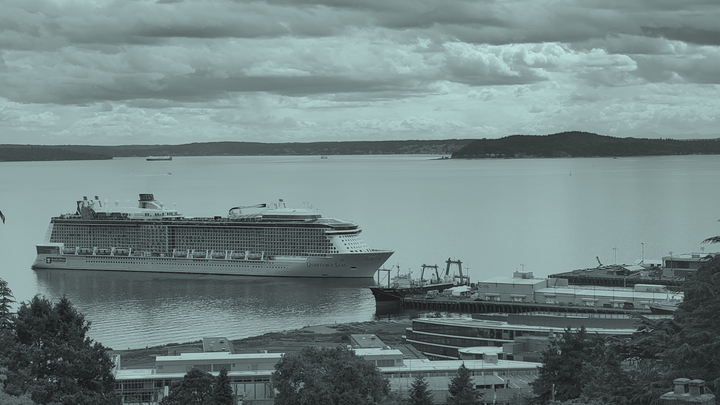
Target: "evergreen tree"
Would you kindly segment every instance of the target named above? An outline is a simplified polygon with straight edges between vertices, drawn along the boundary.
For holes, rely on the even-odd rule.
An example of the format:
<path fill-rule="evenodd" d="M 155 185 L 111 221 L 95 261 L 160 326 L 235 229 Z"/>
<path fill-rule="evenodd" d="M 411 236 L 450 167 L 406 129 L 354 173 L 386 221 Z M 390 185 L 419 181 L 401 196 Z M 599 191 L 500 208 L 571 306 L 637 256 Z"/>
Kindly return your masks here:
<path fill-rule="evenodd" d="M 631 390 L 630 381 L 630 375 L 622 368 L 620 355 L 623 342 L 612 340 L 597 339 L 587 362 L 582 365 L 582 370 L 578 378 L 581 389 L 580 399 L 585 403 L 595 400 L 608 405 L 626 405 L 630 403 L 629 398 Z"/>
<path fill-rule="evenodd" d="M 11 322 L 11 304 L 15 303 L 13 294 L 8 285 L 7 281 L 0 278 L 0 329 L 10 329 L 11 327 L 10 320 Z"/>
<path fill-rule="evenodd" d="M 540 401 L 545 402 L 553 398 L 559 401 L 565 401 L 580 397 L 582 388 L 578 381 L 578 376 L 582 373 L 583 364 L 589 360 L 593 347 L 598 343 L 588 337 L 585 327 L 582 327 L 575 332 L 567 328 L 560 339 L 556 341 L 554 345 L 548 348 L 542 355 L 542 365 L 539 370 L 538 378 L 531 383 L 534 393 Z"/>
<path fill-rule="evenodd" d="M 230 384 L 230 380 L 226 369 L 222 368 L 216 380 L 213 388 L 212 401 L 212 405 L 232 405 L 235 403 L 235 399 L 232 388 Z"/>
<path fill-rule="evenodd" d="M 720 377 L 720 324 L 717 318 L 720 313 L 720 261 L 720 254 L 705 262 L 691 277 L 690 275 L 680 288 L 684 295 L 684 300 L 678 306 L 674 318 L 682 332 L 674 334 L 670 343 L 664 354 L 664 360 L 669 369 L 674 369 L 677 377 L 687 377 L 701 379 L 708 381 L 717 381 Z"/>
<path fill-rule="evenodd" d="M 182 380 L 173 384 L 170 389 L 169 395 L 163 398 L 160 403 L 162 405 L 213 405 L 213 386 L 215 382 L 215 377 L 208 373 L 193 367 L 193 369 L 186 374 Z"/>
<path fill-rule="evenodd" d="M 29 394 L 34 401 L 39 404 L 71 403 L 76 404 L 117 404 L 121 400 L 114 392 L 113 364 L 105 348 L 85 336 L 91 324 L 85 320 L 84 316 L 76 311 L 64 296 L 55 306 L 49 300 L 36 296 L 28 303 L 22 303 L 13 319 L 13 334 L 6 334 L 4 339 L 5 347 L 0 350 L 0 356 L 5 358 L 8 369 L 6 391 L 13 395 Z"/>
<path fill-rule="evenodd" d="M 470 371 L 462 364 L 459 368 L 456 376 L 452 378 L 448 386 L 448 392 L 449 394 L 446 400 L 448 405 L 480 405 L 483 394 L 477 391 L 473 384 Z"/>
<path fill-rule="evenodd" d="M 418 373 L 415 378 L 413 382 L 409 391 L 409 398 L 406 405 L 433 405 L 433 394 L 430 392 L 428 384 L 424 377 Z"/>

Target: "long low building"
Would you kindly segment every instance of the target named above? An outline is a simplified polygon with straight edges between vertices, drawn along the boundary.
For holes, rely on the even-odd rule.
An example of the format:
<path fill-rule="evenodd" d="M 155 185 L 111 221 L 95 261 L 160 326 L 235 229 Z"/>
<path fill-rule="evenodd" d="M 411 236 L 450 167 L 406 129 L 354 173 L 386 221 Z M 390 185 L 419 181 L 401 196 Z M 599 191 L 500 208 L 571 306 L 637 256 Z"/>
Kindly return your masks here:
<path fill-rule="evenodd" d="M 145 405 L 158 404 L 168 393 L 172 384 L 183 379 L 187 372 L 196 367 L 217 376 L 224 367 L 228 372 L 231 386 L 238 400 L 247 400 L 257 405 L 273 403 L 275 394 L 270 381 L 275 365 L 283 357 L 284 353 L 260 353 L 236 354 L 226 351 L 182 353 L 177 355 L 157 356 L 153 368 L 137 369 L 127 369 L 122 367 L 120 356 L 116 356 L 115 389 L 122 397 L 123 404 L 140 404 Z M 420 375 L 426 379 L 437 403 L 443 403 L 447 396 L 447 388 L 450 381 L 456 374 L 462 363 L 469 369 L 476 388 L 484 394 L 484 404 L 510 404 L 514 395 L 531 392 L 529 384 L 537 377 L 538 363 L 523 361 L 488 359 L 477 359 L 432 361 L 428 359 L 408 359 L 401 350 L 387 348 L 375 335 L 361 335 L 351 339 L 352 343 L 366 340 L 374 344 L 353 348 L 356 354 L 375 365 L 388 380 L 392 390 L 403 397 L 407 396 L 409 388 L 416 376 Z"/>
<path fill-rule="evenodd" d="M 543 313 L 526 313 L 524 314 L 477 314 L 470 318 L 418 318 L 413 320 L 411 327 L 406 330 L 406 341 L 427 357 L 441 359 L 457 359 L 461 357 L 460 350 L 464 348 L 479 347 L 503 347 L 503 351 L 497 354 L 502 358 L 510 359 L 527 358 L 538 362 L 539 354 L 551 341 L 568 327 L 576 329 L 584 326 L 589 333 L 610 336 L 630 336 L 636 329 L 637 318 L 629 315 L 617 314 L 565 314 Z M 648 317 L 668 317 L 660 315 L 648 315 Z"/>
<path fill-rule="evenodd" d="M 636 309 L 649 309 L 651 304 L 658 304 L 666 302 L 678 302 L 682 300 L 682 293 L 672 293 L 664 285 L 637 284 L 632 287 L 613 287 L 569 285 L 566 279 L 558 278 L 535 278 L 532 272 L 515 272 L 512 277 L 495 277 L 477 283 L 477 300 L 500 302 L 553 304 L 561 306 L 573 306 Z"/>
<path fill-rule="evenodd" d="M 282 353 L 268 353 L 234 354 L 226 352 L 204 352 L 202 353 L 182 353 L 176 356 L 156 356 L 154 368 L 144 369 L 122 369 L 120 357 L 116 362 L 115 391 L 121 394 L 124 404 L 155 404 L 168 394 L 171 385 L 175 382 L 181 381 L 187 372 L 194 368 L 205 371 L 217 376 L 223 367 L 227 370 L 233 392 L 241 398 L 251 401 L 256 404 L 273 404 L 274 393 L 269 379 L 274 370 L 274 366 L 282 357 Z"/>

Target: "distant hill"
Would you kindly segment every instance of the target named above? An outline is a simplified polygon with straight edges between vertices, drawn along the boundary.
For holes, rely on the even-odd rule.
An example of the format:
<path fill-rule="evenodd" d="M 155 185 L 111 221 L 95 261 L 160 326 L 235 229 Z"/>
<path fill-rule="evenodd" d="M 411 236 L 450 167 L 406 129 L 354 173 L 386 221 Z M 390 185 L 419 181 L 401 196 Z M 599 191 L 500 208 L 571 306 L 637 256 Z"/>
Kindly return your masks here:
<path fill-rule="evenodd" d="M 470 143 L 471 139 L 451 140 L 414 140 L 392 141 L 356 141 L 334 142 L 291 143 L 216 142 L 183 144 L 184 145 L 133 145 L 111 146 L 74 145 L 52 146 L 0 145 L 0 161 L 41 160 L 108 159 L 115 157 L 152 156 L 166 155 L 171 156 L 271 156 L 294 155 L 370 155 L 393 154 L 423 154 L 450 155 Z"/>
<path fill-rule="evenodd" d="M 720 154 L 720 139 L 702 140 L 681 140 L 659 139 L 629 138 L 619 138 L 584 132 L 564 132 L 545 136 L 515 135 L 497 139 L 485 139 L 472 141 L 460 150 L 452 154 L 452 158 L 528 158 L 597 157 L 648 156 L 702 154 Z"/>
<path fill-rule="evenodd" d="M 23 145 L 0 145 L 0 161 L 48 161 L 71 160 L 101 160 L 112 159 L 112 155 L 104 153 L 100 153 L 86 152 L 74 150 L 70 147 L 31 146 Z"/>

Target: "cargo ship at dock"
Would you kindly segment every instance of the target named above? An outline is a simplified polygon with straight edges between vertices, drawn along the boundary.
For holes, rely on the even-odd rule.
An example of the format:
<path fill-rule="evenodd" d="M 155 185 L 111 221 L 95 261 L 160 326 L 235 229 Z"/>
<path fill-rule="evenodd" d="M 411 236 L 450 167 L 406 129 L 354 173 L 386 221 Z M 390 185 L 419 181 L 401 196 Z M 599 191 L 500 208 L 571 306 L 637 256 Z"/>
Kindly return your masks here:
<path fill-rule="evenodd" d="M 37 257 L 32 267 L 36 269 L 61 269 L 94 270 L 288 277 L 371 278 L 392 254 L 392 250 L 370 249 L 360 236 L 361 228 L 353 222 L 325 217 L 311 209 L 288 208 L 282 199 L 275 203 L 232 207 L 226 216 L 202 217 L 186 217 L 174 209 L 167 208 L 151 194 L 140 194 L 137 207 L 110 207 L 107 202 L 85 197 L 77 203 L 75 212 L 51 218 L 44 242 L 36 245 Z"/>
<path fill-rule="evenodd" d="M 388 279 L 388 285 L 384 287 L 379 279 L 378 284 L 370 287 L 372 293 L 378 306 L 389 305 L 399 305 L 401 300 L 406 296 L 417 295 L 425 295 L 432 290 L 438 293 L 454 287 L 469 285 L 469 277 L 463 274 L 461 260 L 452 260 L 449 258 L 446 262 L 447 265 L 444 276 L 440 274 L 437 265 L 429 265 L 423 264 L 420 279 L 412 279 L 410 273 L 401 275 L 398 267 L 398 274 L 391 279 L 389 279 L 392 269 L 380 269 L 379 273 L 386 272 Z M 450 275 L 450 269 L 452 264 L 457 265 L 459 274 Z M 426 270 L 434 270 L 434 274 L 430 274 L 430 279 L 424 279 Z"/>

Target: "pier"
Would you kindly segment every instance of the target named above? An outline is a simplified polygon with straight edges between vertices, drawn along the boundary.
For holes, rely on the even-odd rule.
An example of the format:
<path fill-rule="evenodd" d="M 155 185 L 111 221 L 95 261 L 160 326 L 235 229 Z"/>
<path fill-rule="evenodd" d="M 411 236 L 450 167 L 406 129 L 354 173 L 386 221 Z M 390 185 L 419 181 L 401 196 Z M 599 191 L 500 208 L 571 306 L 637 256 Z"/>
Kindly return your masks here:
<path fill-rule="evenodd" d="M 642 315 L 651 314 L 650 310 L 640 309 L 596 307 L 573 305 L 564 305 L 521 302 L 479 301 L 463 298 L 441 298 L 427 299 L 422 296 L 407 296 L 398 301 L 398 308 L 405 310 L 415 310 L 460 313 L 518 313 L 535 312 L 578 313 L 617 314 L 635 314 Z"/>

